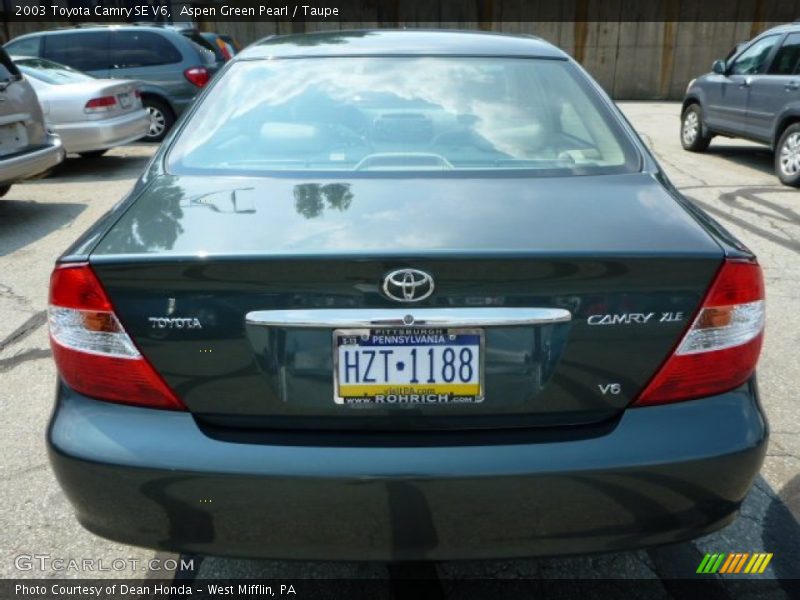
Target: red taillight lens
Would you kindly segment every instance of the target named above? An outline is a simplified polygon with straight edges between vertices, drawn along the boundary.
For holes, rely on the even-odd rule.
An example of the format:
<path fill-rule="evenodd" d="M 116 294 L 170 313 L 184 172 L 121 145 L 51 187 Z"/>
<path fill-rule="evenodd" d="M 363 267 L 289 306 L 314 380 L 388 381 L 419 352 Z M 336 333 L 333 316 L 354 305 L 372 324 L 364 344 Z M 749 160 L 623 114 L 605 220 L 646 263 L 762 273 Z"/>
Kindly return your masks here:
<path fill-rule="evenodd" d="M 108 110 L 117 105 L 117 100 L 115 96 L 105 96 L 91 99 L 85 104 L 85 112 L 94 112 Z"/>
<path fill-rule="evenodd" d="M 139 352 L 113 311 L 113 307 L 96 276 L 87 263 L 58 265 L 51 276 L 50 293 L 49 320 L 51 344 L 58 371 L 68 386 L 83 394 L 97 399 L 162 409 L 185 410 L 184 406 L 149 363 Z"/>
<path fill-rule="evenodd" d="M 134 96 L 137 98 L 141 98 L 141 92 L 138 88 L 134 90 Z"/>
<path fill-rule="evenodd" d="M 210 81 L 210 72 L 204 67 L 195 67 L 184 70 L 184 75 L 187 80 L 198 87 L 203 87 Z"/>
<path fill-rule="evenodd" d="M 49 304 L 56 307 L 84 310 L 111 312 L 113 309 L 106 295 L 89 266 L 83 263 L 82 264 L 57 266 L 51 275 L 49 295 Z"/>
<path fill-rule="evenodd" d="M 760 266 L 753 261 L 726 260 L 706 296 L 693 322 L 674 351 L 635 401 L 633 406 L 642 406 L 680 401 L 726 392 L 737 387 L 749 379 L 755 369 L 762 345 L 765 313 L 764 284 Z"/>

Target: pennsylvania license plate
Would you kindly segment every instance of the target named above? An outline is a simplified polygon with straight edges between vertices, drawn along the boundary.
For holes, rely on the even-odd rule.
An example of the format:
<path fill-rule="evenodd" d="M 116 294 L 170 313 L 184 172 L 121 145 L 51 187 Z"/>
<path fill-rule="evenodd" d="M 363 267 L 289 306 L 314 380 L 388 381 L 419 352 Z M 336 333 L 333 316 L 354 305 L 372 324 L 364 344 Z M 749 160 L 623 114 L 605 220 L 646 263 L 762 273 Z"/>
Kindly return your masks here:
<path fill-rule="evenodd" d="M 483 331 L 479 329 L 361 329 L 335 330 L 333 334 L 334 358 L 334 397 L 337 404 L 360 405 L 424 405 L 478 403 L 483 401 L 483 360 L 484 340 Z"/>

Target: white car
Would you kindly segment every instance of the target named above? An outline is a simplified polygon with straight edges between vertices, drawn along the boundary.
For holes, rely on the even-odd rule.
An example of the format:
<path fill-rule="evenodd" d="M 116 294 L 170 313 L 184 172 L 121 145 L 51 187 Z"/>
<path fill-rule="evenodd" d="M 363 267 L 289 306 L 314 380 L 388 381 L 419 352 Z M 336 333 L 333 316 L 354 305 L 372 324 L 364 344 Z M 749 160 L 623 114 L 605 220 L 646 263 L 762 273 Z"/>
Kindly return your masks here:
<path fill-rule="evenodd" d="M 11 57 L 14 62 L 33 87 L 40 101 L 48 126 L 61 137 L 66 152 L 79 154 L 84 157 L 99 156 L 110 148 L 140 139 L 146 135 L 149 129 L 150 119 L 142 104 L 138 88 L 138 82 L 131 80 L 99 79 L 61 64 L 41 58 L 25 57 Z"/>

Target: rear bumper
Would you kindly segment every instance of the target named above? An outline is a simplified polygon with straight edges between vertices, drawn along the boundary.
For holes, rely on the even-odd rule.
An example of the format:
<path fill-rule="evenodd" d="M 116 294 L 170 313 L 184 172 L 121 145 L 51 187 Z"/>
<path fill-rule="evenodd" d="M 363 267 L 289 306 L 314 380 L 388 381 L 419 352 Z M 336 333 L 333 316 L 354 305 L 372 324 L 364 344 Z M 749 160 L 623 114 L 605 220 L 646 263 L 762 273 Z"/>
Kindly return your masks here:
<path fill-rule="evenodd" d="M 8 157 L 0 157 L 0 184 L 7 184 L 37 176 L 54 167 L 64 160 L 64 151 L 61 139 L 57 136 L 48 136 L 44 145 L 32 151 L 24 152 Z"/>
<path fill-rule="evenodd" d="M 564 441 L 515 437 L 514 443 L 476 443 L 469 433 L 437 445 L 310 445 L 308 432 L 290 443 L 284 433 L 279 444 L 225 441 L 207 436 L 189 414 L 121 406 L 87 399 L 60 385 L 57 404 L 48 433 L 51 463 L 83 526 L 102 536 L 132 544 L 189 553 L 276 558 L 362 560 L 432 560 L 547 555 L 618 550 L 690 539 L 723 526 L 732 519 L 759 470 L 766 449 L 767 429 L 752 383 L 736 391 L 706 399 L 667 406 L 629 410 L 602 434 Z"/>
<path fill-rule="evenodd" d="M 106 149 L 134 141 L 142 138 L 147 134 L 149 126 L 149 118 L 146 112 L 142 109 L 113 118 L 75 123 L 61 124 L 54 124 L 53 128 L 62 139 L 66 151 L 71 153 L 88 152 Z"/>

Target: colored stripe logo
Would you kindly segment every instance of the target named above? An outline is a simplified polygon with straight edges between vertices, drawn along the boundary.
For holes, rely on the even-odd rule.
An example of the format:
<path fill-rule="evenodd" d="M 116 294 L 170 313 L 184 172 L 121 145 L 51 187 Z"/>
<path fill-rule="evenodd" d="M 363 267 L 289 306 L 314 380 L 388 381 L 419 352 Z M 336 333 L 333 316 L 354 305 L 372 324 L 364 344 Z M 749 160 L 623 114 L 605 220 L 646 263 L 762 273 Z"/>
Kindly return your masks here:
<path fill-rule="evenodd" d="M 697 569 L 696 573 L 701 574 L 738 574 L 742 573 L 747 574 L 759 574 L 764 573 L 773 556 L 773 553 L 717 553 L 713 554 L 706 554 Z"/>

